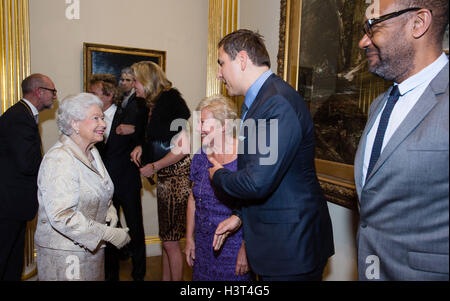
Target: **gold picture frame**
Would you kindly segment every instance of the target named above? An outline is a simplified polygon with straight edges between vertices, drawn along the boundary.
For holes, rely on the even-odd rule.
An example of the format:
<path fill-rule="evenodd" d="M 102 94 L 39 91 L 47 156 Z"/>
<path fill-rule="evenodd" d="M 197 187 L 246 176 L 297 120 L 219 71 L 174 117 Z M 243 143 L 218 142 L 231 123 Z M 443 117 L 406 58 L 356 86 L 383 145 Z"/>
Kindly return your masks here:
<path fill-rule="evenodd" d="M 83 64 L 84 68 L 83 87 L 86 92 L 88 80 L 92 74 L 101 73 L 105 73 L 114 74 L 118 80 L 119 79 L 121 70 L 125 67 L 129 67 L 134 63 L 144 60 L 152 61 L 156 63 L 165 71 L 166 67 L 166 52 L 159 50 L 152 50 L 128 47 L 108 45 L 89 43 L 83 43 Z"/>
<path fill-rule="evenodd" d="M 314 120 L 316 132 L 316 169 L 320 183 L 325 195 L 329 201 L 353 210 L 357 210 L 358 202 L 354 179 L 353 159 L 366 122 L 370 104 L 379 95 L 388 89 L 392 83 L 381 79 L 368 72 L 366 57 L 357 45 L 362 36 L 361 28 L 369 5 L 363 1 L 346 0 L 342 1 L 326 0 L 316 1 L 280 0 L 280 19 L 278 65 L 277 74 L 302 94 L 309 107 Z M 326 123 L 336 115 L 335 111 L 343 116 L 338 122 L 346 125 L 330 124 L 323 126 L 322 122 Z M 315 97 L 318 85 L 323 91 L 331 86 L 333 91 L 324 97 Z M 448 26 L 442 49 L 448 54 Z M 327 67 L 333 77 L 316 76 L 318 72 L 326 73 Z M 317 104 L 317 98 L 328 99 Z M 345 89 L 338 88 L 344 83 Z M 302 32 L 302 26 L 308 29 Z M 346 97 L 341 94 L 353 95 Z M 338 148 L 332 148 L 341 143 Z M 323 60 L 324 53 L 327 59 Z"/>
<path fill-rule="evenodd" d="M 312 92 L 306 90 L 310 87 L 312 89 L 322 84 L 322 89 L 328 88 L 327 84 L 338 85 L 327 77 L 328 81 L 320 79 L 315 82 L 313 78 L 317 72 L 318 67 L 305 68 L 304 64 L 305 57 L 313 57 L 322 54 L 312 51 L 304 53 L 312 48 L 310 44 L 317 43 L 317 39 L 324 39 L 323 35 L 333 26 L 328 20 L 342 16 L 343 7 L 338 8 L 342 10 L 338 12 L 337 1 L 328 1 L 304 2 L 301 0 L 280 0 L 280 28 L 278 62 L 278 75 L 299 91 L 307 102 L 314 118 L 321 108 L 313 107 L 315 99 Z M 349 26 L 353 34 L 344 38 L 338 35 L 330 35 L 328 40 L 338 44 L 337 49 L 344 42 L 350 41 L 345 50 L 349 57 L 357 61 L 354 65 L 350 65 L 345 75 L 358 76 L 356 80 L 352 80 L 358 84 L 352 90 L 357 90 L 356 94 L 358 99 L 355 106 L 358 112 L 357 133 L 352 136 L 352 144 L 351 151 L 346 152 L 346 160 L 334 160 L 332 155 L 330 159 L 324 159 L 317 156 L 315 161 L 317 173 L 321 186 L 328 201 L 357 211 L 357 197 L 354 179 L 353 161 L 350 153 L 355 152 L 359 139 L 358 134 L 362 133 L 365 123 L 369 106 L 376 96 L 385 90 L 387 83 L 371 75 L 363 69 L 367 62 L 358 54 L 357 42 L 361 37 L 361 32 L 352 18 L 348 24 L 342 24 L 348 20 L 343 17 L 334 25 L 345 27 L 348 32 Z M 314 120 L 316 128 L 316 140 L 317 144 L 321 143 L 328 147 L 327 139 L 323 139 L 318 131 L 318 122 Z M 361 12 L 363 7 L 346 1 L 353 11 Z M 302 34 L 302 22 L 308 25 L 308 31 Z M 338 109 L 353 111 L 345 108 L 346 104 L 341 101 Z M 321 63 L 320 68 L 325 69 L 331 66 Z M 338 152 L 333 149 L 334 157 L 339 158 Z M 324 52 L 328 50 L 326 46 L 319 49 Z M 330 102 L 323 101 L 322 103 L 331 107 Z M 329 92 L 328 98 L 334 97 L 333 92 Z M 341 59 L 341 50 L 336 59 Z M 333 98 L 332 106 L 337 101 Z M 308 88 L 302 91 L 301 86 Z M 311 11 L 313 5 L 316 11 Z M 308 99 L 308 92 L 310 96 L 310 103 Z M 330 31 L 337 30 L 333 27 Z M 340 136 L 333 139 L 339 140 Z M 327 18 L 326 14 L 332 16 Z"/>

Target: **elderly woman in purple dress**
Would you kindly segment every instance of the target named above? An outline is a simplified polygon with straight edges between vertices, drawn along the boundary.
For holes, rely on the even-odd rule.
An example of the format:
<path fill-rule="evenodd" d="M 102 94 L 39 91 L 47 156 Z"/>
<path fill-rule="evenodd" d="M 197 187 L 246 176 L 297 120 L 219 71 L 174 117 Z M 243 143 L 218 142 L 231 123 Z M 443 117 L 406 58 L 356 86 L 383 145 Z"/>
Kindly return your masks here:
<path fill-rule="evenodd" d="M 232 101 L 223 96 L 213 96 L 202 100 L 195 111 L 201 112 L 201 122 L 196 129 L 201 132 L 202 143 L 203 147 L 194 155 L 191 166 L 191 181 L 193 181 L 193 188 L 188 200 L 186 227 L 186 243 L 185 252 L 188 265 L 193 267 L 193 281 L 236 281 L 240 280 L 247 281 L 252 280 L 247 260 L 246 251 L 241 229 L 229 237 L 221 249 L 215 253 L 212 246 L 215 231 L 219 223 L 230 215 L 237 203 L 232 197 L 212 188 L 208 170 L 212 166 L 207 157 L 212 157 L 219 162 L 226 168 L 233 171 L 237 169 L 237 145 L 236 134 L 233 134 L 233 123 L 237 116 L 237 111 Z"/>

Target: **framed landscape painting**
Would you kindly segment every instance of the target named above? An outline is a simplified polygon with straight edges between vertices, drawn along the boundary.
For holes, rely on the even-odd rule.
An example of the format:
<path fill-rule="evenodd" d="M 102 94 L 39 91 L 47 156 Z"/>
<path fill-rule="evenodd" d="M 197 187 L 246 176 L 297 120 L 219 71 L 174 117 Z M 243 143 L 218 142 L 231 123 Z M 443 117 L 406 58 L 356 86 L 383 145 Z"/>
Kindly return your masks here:
<path fill-rule="evenodd" d="M 83 78 L 84 90 L 86 91 L 88 82 L 91 75 L 105 73 L 115 75 L 117 80 L 119 80 L 121 70 L 126 67 L 129 67 L 133 64 L 140 61 L 152 61 L 156 63 L 165 71 L 166 65 L 166 52 L 158 50 L 151 50 L 127 47 L 97 44 L 87 43 L 83 43 L 83 50 L 84 80 Z"/>
<path fill-rule="evenodd" d="M 323 191 L 329 201 L 352 209 L 357 209 L 357 199 L 353 175 L 353 162 L 361 135 L 366 124 L 369 107 L 372 101 L 392 84 L 369 73 L 367 69 L 367 61 L 363 52 L 357 45 L 362 36 L 362 26 L 368 6 L 367 1 L 341 0 L 281 0 L 280 37 L 278 60 L 278 74 L 293 86 L 301 94 L 308 105 L 315 124 L 316 152 L 316 168 Z"/>

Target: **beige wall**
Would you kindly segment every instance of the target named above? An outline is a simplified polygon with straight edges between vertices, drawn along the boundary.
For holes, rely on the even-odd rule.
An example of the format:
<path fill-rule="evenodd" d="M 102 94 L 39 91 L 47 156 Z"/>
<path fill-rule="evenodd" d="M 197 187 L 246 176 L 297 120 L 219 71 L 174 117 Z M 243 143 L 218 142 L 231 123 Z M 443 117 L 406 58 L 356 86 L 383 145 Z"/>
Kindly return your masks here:
<path fill-rule="evenodd" d="M 266 45 L 271 61 L 271 69 L 275 74 L 277 71 L 277 59 L 279 39 L 280 0 L 240 0 L 240 5 L 239 28 L 243 28 L 257 31 L 264 36 Z"/>
<path fill-rule="evenodd" d="M 31 54 L 31 71 L 49 75 L 55 83 L 60 100 L 67 95 L 81 92 L 83 88 L 83 42 L 96 43 L 167 51 L 166 73 L 168 77 L 183 94 L 190 108 L 194 108 L 199 100 L 205 96 L 206 84 L 207 33 L 208 19 L 208 0 L 129 0 L 80 0 L 80 20 L 68 20 L 66 16 L 67 5 L 64 0 L 29 0 L 30 6 Z M 143 203 L 145 232 L 147 237 L 153 237 L 158 234 L 155 191 L 145 182 L 146 186 L 143 192 Z M 42 122 L 40 128 L 45 152 L 57 141 L 58 133 L 55 122 L 55 109 L 41 113 L 40 118 Z M 151 244 L 148 249 L 149 255 L 159 253 L 159 245 Z"/>

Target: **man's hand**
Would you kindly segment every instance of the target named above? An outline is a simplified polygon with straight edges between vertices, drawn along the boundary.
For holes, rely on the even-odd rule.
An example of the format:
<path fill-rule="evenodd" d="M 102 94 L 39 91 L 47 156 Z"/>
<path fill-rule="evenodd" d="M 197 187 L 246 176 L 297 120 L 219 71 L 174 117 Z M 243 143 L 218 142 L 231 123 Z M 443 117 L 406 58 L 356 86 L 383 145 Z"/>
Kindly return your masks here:
<path fill-rule="evenodd" d="M 140 146 L 136 146 L 133 151 L 132 151 L 130 155 L 131 161 L 132 161 L 137 165 L 135 166 L 141 167 L 140 161 L 142 153 L 142 147 Z"/>
<path fill-rule="evenodd" d="M 135 131 L 135 127 L 134 125 L 124 124 L 120 124 L 116 129 L 116 133 L 119 135 L 129 135 L 134 133 Z"/>
<path fill-rule="evenodd" d="M 217 228 L 214 237 L 213 243 L 213 247 L 215 251 L 219 250 L 225 241 L 225 240 L 228 236 L 229 235 L 234 232 L 240 227 L 242 223 L 240 219 L 240 218 L 235 215 L 232 215 L 232 216 L 225 220 L 220 223 Z"/>
<path fill-rule="evenodd" d="M 247 258 L 246 251 L 245 242 L 242 242 L 240 250 L 239 250 L 236 263 L 235 274 L 237 276 L 241 275 L 242 276 L 247 273 L 250 269 Z"/>
<path fill-rule="evenodd" d="M 216 171 L 224 167 L 212 157 L 209 157 L 208 155 L 208 159 L 213 165 L 213 167 L 209 168 L 210 179 L 212 180 L 213 177 Z"/>

